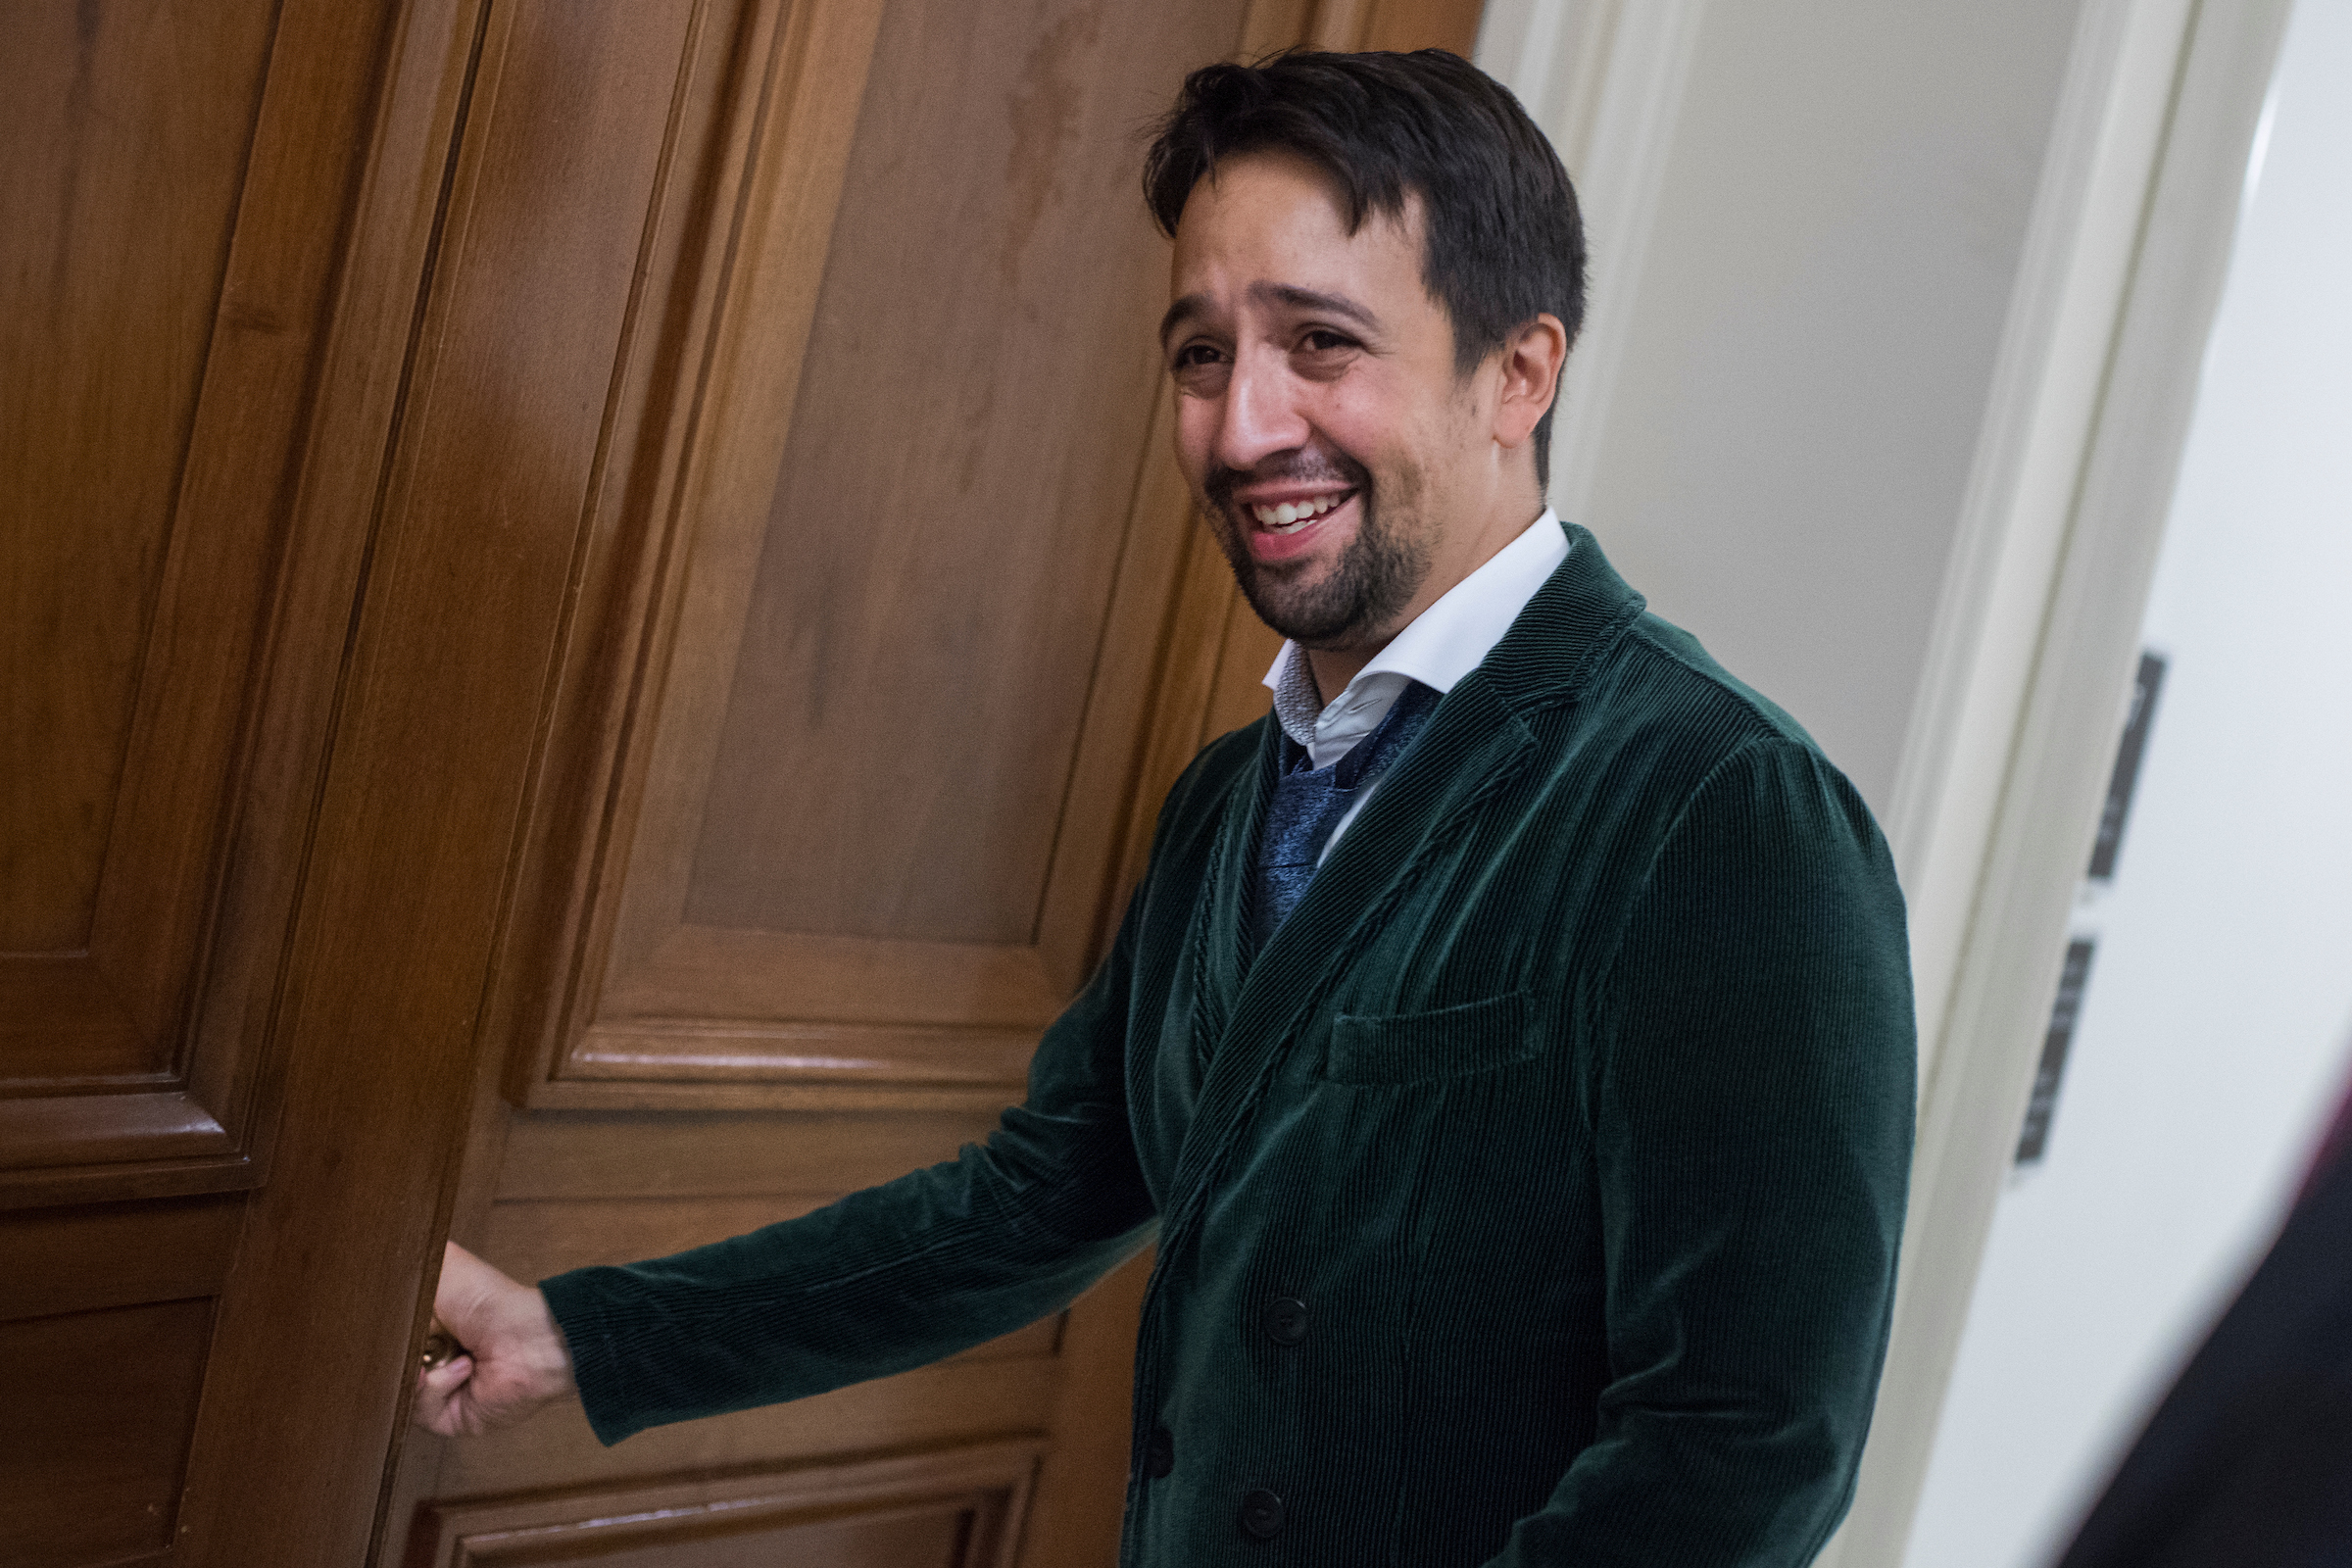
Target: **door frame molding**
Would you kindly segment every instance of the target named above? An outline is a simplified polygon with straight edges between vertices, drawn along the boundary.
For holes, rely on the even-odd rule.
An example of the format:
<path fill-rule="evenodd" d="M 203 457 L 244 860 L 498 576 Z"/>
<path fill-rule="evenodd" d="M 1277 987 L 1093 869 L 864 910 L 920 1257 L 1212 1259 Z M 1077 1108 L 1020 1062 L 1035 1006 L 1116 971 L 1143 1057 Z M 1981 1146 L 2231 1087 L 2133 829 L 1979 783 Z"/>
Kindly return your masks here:
<path fill-rule="evenodd" d="M 2008 1169 L 2130 687 L 2141 620 L 2212 322 L 2244 198 L 2247 162 L 2291 0 L 2083 0 L 1886 824 L 1908 903 L 1920 1030 L 1922 1109 L 1892 1341 L 1852 1511 L 1818 1562 L 1900 1563 L 1992 1215 Z M 1605 231 L 1628 296 L 1600 302 L 1564 380 L 1551 490 L 1555 508 L 1572 517 L 1586 501 L 1648 225 L 1667 172 L 1683 82 L 1697 45 L 1704 0 L 1493 0 L 1477 58 L 1522 99 L 1576 174 L 1589 224 Z"/>
<path fill-rule="evenodd" d="M 1820 1563 L 1893 1564 L 1902 1561 L 1986 1240 L 2008 1172 L 2130 690 L 2148 590 L 2163 538 L 2207 345 L 2247 191 L 2248 164 L 2291 0 L 2087 0 L 2077 39 L 1901 770 L 1891 836 L 1910 898 L 1920 985 L 1923 1100 L 1892 1341 L 1852 1511 Z"/>

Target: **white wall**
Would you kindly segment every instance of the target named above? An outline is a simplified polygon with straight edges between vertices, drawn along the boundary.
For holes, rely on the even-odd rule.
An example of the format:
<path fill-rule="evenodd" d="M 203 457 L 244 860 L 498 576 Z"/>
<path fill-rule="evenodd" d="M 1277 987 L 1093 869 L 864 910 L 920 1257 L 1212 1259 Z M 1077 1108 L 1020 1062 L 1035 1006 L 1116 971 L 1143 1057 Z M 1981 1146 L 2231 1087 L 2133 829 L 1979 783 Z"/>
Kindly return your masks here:
<path fill-rule="evenodd" d="M 1631 0 L 1615 9 L 1621 33 L 1664 4 L 1696 12 L 1648 214 L 1593 210 L 1591 348 L 1620 316 L 1621 344 L 1573 517 L 1593 527 L 1616 564 L 1661 613 L 1694 631 L 1729 667 L 1792 711 L 1886 815 L 1981 429 L 2081 0 L 1984 0 L 1968 6 L 1887 5 L 1876 0 Z M 1591 144 L 1582 107 L 1549 90 L 1530 93 L 1522 43 L 1545 6 L 1495 0 L 1481 60 L 1522 87 L 1564 148 Z M 1601 0 L 1554 0 L 1556 36 L 1592 47 Z"/>
<path fill-rule="evenodd" d="M 2031 1568 L 2049 1561 L 2155 1398 L 2263 1246 L 2352 1060 L 2352 4 L 2301 0 L 2286 36 L 2261 178 L 2242 229 L 2215 330 L 2144 629 L 2172 661 L 2114 886 L 2080 906 L 2076 924 L 2100 942 L 2044 1164 L 2022 1175 L 2001 1200 L 1940 1427 L 1905 1568 Z"/>

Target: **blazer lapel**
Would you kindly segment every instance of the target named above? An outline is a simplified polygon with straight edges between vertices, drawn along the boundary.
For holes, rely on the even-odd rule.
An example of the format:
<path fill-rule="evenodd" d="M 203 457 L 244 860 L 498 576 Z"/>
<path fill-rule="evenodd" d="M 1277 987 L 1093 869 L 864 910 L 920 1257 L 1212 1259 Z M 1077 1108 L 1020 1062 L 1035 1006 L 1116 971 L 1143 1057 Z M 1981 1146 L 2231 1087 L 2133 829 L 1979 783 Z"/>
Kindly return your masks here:
<path fill-rule="evenodd" d="M 1295 909 L 1259 954 L 1246 953 L 1250 859 L 1279 759 L 1280 730 L 1269 721 L 1250 781 L 1227 806 L 1196 934 L 1202 992 L 1196 1002 L 1194 1050 L 1208 1056 L 1194 1113 L 1182 1141 L 1161 1232 L 1163 1256 L 1184 1242 L 1299 1028 L 1313 1016 L 1360 945 L 1358 933 L 1376 928 L 1414 885 L 1425 862 L 1470 821 L 1485 801 L 1510 785 L 1528 765 L 1537 745 L 1525 713 L 1570 700 L 1645 606 L 1615 572 L 1587 529 L 1566 524 L 1571 552 L 1482 664 L 1449 692 L 1319 869 Z"/>
<path fill-rule="evenodd" d="M 1250 964 L 1247 913 L 1251 878 L 1251 856 L 1274 784 L 1283 736 L 1278 724 L 1267 719 L 1253 766 L 1227 801 L 1196 908 L 1193 972 L 1200 978 L 1193 1008 L 1192 1067 L 1197 1073 L 1210 1060 L 1225 1034 Z"/>
<path fill-rule="evenodd" d="M 1535 746 L 1526 722 L 1496 699 L 1490 684 L 1473 672 L 1443 699 L 1420 736 L 1397 760 L 1309 882 L 1304 894 L 1246 975 L 1227 1035 L 1234 1043 L 1284 1035 L 1325 995 L 1358 946 L 1357 934 L 1378 927 L 1397 901 L 1409 892 L 1429 857 L 1445 846 L 1482 802 L 1519 775 Z"/>
<path fill-rule="evenodd" d="M 1375 926 L 1413 886 L 1424 862 L 1468 819 L 1480 801 L 1517 777 L 1534 746 L 1532 733 L 1474 674 L 1450 692 L 1336 846 L 1296 907 L 1261 952 L 1241 966 L 1250 853 L 1273 774 L 1267 759 L 1249 798 L 1234 801 L 1206 899 L 1206 974 L 1239 976 L 1233 991 L 1213 982 L 1196 1003 L 1197 1028 L 1213 1028 L 1205 1074 L 1178 1156 L 1159 1241 L 1164 1257 L 1188 1241 L 1228 1154 L 1246 1131 L 1301 1025 L 1312 1017 L 1356 947 L 1354 932 Z"/>

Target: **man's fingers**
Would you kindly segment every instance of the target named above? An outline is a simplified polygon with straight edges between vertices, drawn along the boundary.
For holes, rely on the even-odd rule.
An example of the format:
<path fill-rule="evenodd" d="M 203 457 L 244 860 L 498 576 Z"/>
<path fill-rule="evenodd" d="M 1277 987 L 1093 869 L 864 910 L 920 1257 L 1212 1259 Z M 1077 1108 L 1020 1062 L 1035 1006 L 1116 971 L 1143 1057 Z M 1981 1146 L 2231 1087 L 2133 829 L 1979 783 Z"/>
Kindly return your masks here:
<path fill-rule="evenodd" d="M 417 1423 L 445 1436 L 469 1435 L 514 1424 L 571 1390 L 569 1354 L 560 1329 L 539 1290 L 516 1282 L 453 1242 L 447 1246 L 435 1296 L 435 1310 L 444 1328 L 467 1350 L 419 1378 L 416 1410 Z"/>
<path fill-rule="evenodd" d="M 460 1355 L 438 1366 L 420 1370 L 413 1412 L 414 1423 L 446 1438 L 461 1435 L 455 1403 L 458 1395 L 471 1377 L 474 1365 L 469 1355 Z"/>
<path fill-rule="evenodd" d="M 462 1353 L 439 1365 L 425 1370 L 421 1373 L 421 1387 L 446 1399 L 470 1377 L 474 1364 L 470 1355 Z"/>

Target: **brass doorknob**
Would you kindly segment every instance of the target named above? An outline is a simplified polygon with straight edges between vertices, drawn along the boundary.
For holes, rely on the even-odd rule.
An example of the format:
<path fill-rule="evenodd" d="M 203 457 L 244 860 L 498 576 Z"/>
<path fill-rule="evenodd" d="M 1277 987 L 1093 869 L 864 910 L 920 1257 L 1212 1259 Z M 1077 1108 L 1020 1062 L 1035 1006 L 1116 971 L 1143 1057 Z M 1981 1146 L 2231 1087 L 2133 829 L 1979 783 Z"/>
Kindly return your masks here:
<path fill-rule="evenodd" d="M 428 1333 L 421 1349 L 420 1364 L 422 1369 L 431 1370 L 446 1364 L 467 1350 L 435 1316 L 429 1324 Z"/>

